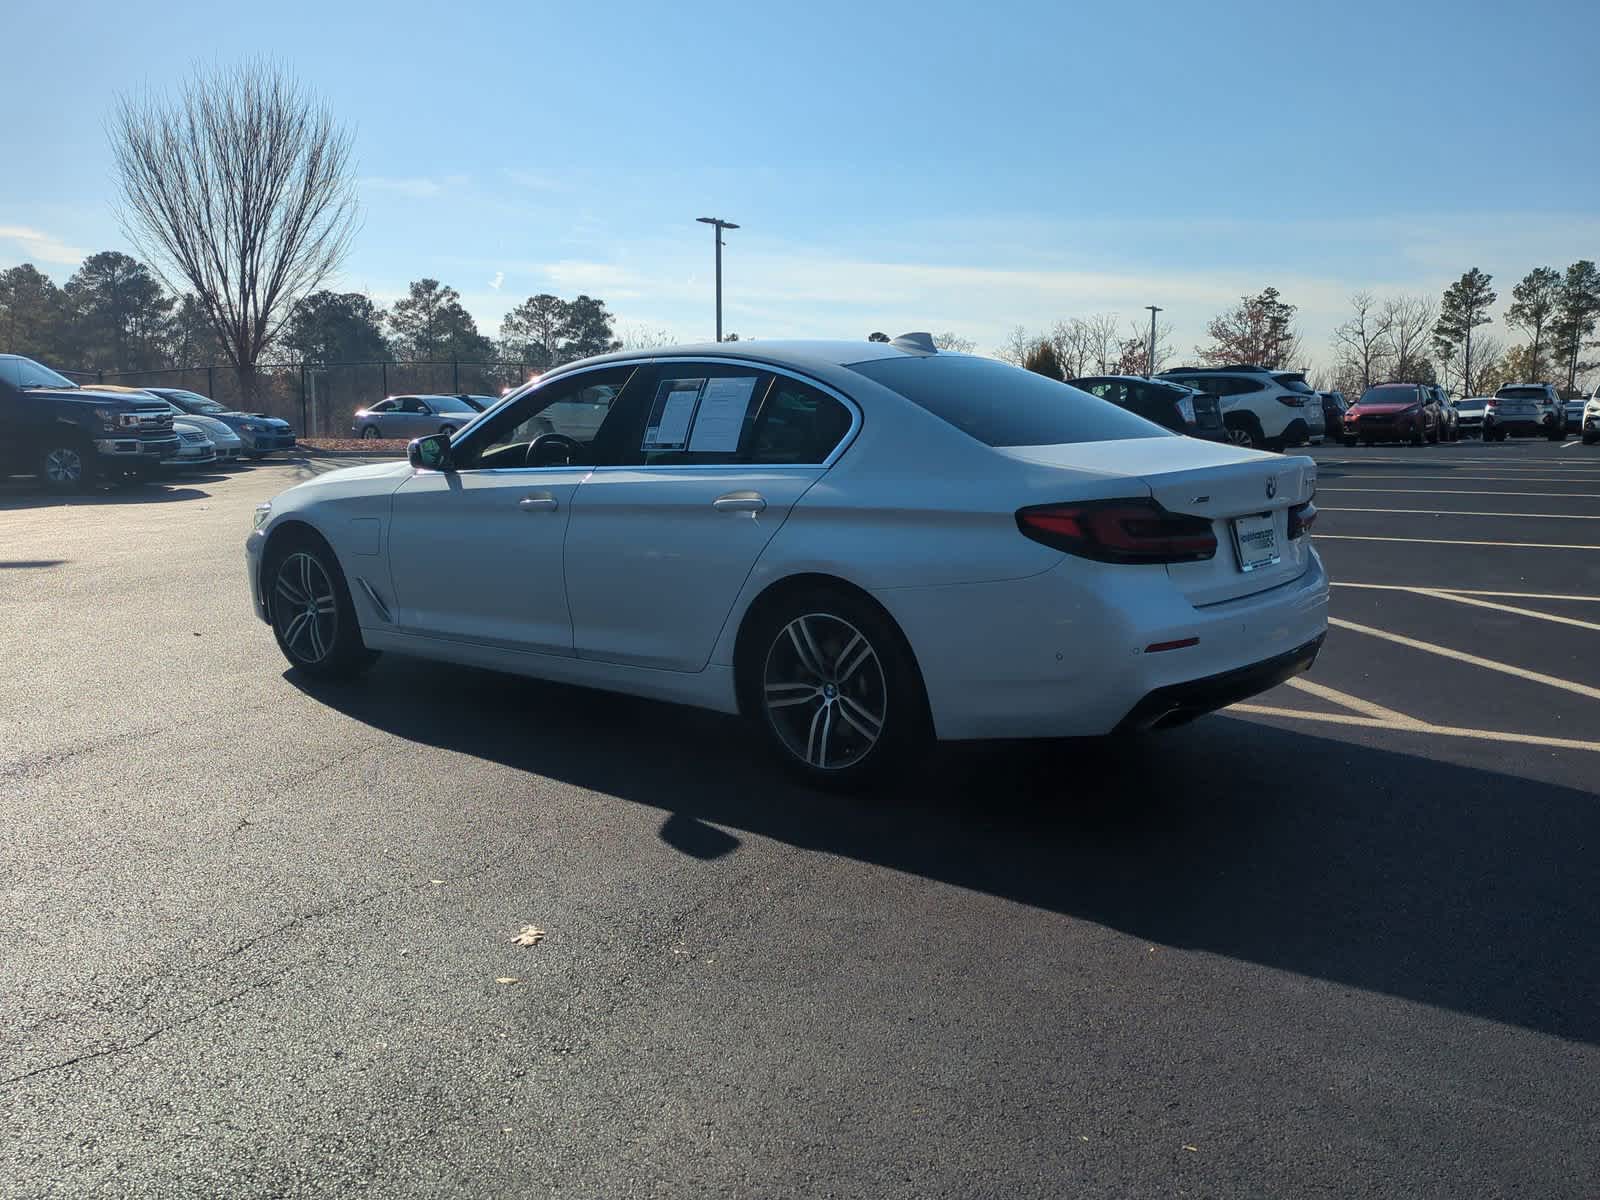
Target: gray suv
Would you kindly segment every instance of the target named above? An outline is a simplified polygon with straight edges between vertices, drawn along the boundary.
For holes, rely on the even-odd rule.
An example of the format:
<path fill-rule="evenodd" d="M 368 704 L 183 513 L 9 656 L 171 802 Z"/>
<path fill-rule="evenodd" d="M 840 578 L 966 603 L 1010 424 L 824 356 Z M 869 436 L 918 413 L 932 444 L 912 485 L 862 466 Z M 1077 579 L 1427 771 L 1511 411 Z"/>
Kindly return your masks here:
<path fill-rule="evenodd" d="M 1567 434 L 1567 418 L 1565 406 L 1555 388 L 1547 383 L 1505 385 L 1498 389 L 1485 411 L 1483 435 L 1485 441 L 1504 441 L 1509 436 L 1543 436 L 1552 441 L 1564 441 Z"/>

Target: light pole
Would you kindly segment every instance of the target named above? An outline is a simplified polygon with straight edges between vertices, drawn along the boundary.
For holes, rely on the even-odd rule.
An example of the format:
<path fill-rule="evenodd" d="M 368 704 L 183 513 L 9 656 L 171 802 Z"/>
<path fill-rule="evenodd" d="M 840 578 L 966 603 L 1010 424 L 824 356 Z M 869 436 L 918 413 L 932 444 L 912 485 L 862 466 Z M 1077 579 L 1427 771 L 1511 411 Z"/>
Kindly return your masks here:
<path fill-rule="evenodd" d="M 739 224 L 712 217 L 701 217 L 696 221 L 713 226 L 715 249 L 716 299 L 716 341 L 720 343 L 722 339 L 722 258 L 721 251 L 724 244 L 722 240 L 722 230 L 740 228 Z"/>
<path fill-rule="evenodd" d="M 1163 310 L 1155 305 L 1146 306 L 1151 313 L 1151 319 L 1150 334 L 1147 352 L 1147 377 L 1153 377 L 1154 371 L 1154 360 L 1156 340 L 1156 314 Z"/>

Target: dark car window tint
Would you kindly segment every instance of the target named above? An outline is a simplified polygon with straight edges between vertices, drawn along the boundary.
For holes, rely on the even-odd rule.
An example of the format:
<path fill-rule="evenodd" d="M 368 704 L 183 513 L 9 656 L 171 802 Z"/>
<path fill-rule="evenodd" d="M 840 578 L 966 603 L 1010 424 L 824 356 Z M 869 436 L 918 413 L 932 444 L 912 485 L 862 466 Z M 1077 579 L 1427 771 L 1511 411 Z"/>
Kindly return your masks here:
<path fill-rule="evenodd" d="M 931 355 L 924 357 L 895 357 L 854 364 L 852 369 L 899 394 L 985 444 L 998 447 L 1044 445 L 1172 436 L 1168 431 L 1064 383 L 994 360 L 980 357 Z"/>
<path fill-rule="evenodd" d="M 765 464 L 819 464 L 825 461 L 849 431 L 852 414 L 839 401 L 814 388 L 780 374 L 775 377 L 756 420 L 748 461 Z"/>
<path fill-rule="evenodd" d="M 1512 386 L 1500 388 L 1495 395 L 1499 398 L 1514 399 L 1528 399 L 1540 401 L 1548 400 L 1548 395 L 1543 387 L 1522 387 Z"/>
<path fill-rule="evenodd" d="M 1360 403 L 1365 405 L 1376 404 L 1407 404 L 1419 401 L 1419 389 L 1414 385 L 1380 385 L 1368 389 L 1361 397 Z"/>

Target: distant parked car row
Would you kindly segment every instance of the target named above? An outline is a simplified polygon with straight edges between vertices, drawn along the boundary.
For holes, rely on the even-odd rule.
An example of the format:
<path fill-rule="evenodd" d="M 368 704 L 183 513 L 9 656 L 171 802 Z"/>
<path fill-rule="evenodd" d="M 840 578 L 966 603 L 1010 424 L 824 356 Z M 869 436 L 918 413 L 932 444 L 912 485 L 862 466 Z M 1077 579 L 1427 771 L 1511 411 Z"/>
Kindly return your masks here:
<path fill-rule="evenodd" d="M 435 434 L 453 434 L 483 411 L 498 401 L 496 397 L 466 393 L 456 394 L 414 394 L 389 396 L 355 412 L 351 428 L 352 436 L 364 439 L 408 439 Z"/>
<path fill-rule="evenodd" d="M 294 448 L 297 440 L 288 422 L 261 414 L 240 413 L 199 394 L 180 389 L 127 387 L 110 385 L 81 386 L 57 372 L 21 355 L 0 354 L 0 475 L 33 474 L 48 488 L 74 491 L 97 483 L 150 479 L 169 469 L 236 462 L 241 458 L 259 460 L 274 451 Z"/>
<path fill-rule="evenodd" d="M 1369 388 L 1345 415 L 1342 432 L 1344 445 L 1402 442 L 1418 445 L 1455 441 L 1464 435 L 1480 435 L 1486 443 L 1504 441 L 1509 437 L 1543 437 L 1556 442 L 1586 428 L 1584 400 L 1563 401 L 1553 385 L 1517 383 L 1503 386 L 1491 397 L 1471 397 L 1452 401 L 1439 386 L 1408 382 L 1379 384 Z M 1600 440 L 1600 411 L 1596 411 L 1595 433 L 1585 441 Z"/>

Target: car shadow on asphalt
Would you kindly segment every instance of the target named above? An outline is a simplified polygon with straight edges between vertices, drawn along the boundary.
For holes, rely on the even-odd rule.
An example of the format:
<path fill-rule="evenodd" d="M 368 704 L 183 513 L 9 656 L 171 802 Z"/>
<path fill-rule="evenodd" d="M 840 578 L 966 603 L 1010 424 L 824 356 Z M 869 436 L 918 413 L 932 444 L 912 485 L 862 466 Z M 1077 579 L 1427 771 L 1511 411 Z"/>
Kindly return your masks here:
<path fill-rule="evenodd" d="M 1216 954 L 1587 1042 L 1600 1042 L 1600 896 L 1593 853 L 1600 844 L 1600 807 L 1592 793 L 1215 715 L 1178 730 L 1140 739 L 958 746 L 938 750 L 920 774 L 893 789 L 848 799 L 790 783 L 740 721 L 719 715 L 626 697 L 389 656 L 363 680 L 335 687 L 285 675 L 319 702 L 402 739 L 473 756 L 659 809 L 662 839 L 695 859 L 736 853 L 742 832 L 915 874 L 1112 927 L 1153 943 Z"/>
<path fill-rule="evenodd" d="M 58 493 L 25 486 L 0 485 L 0 511 L 23 510 L 53 507 L 140 504 L 160 503 L 208 498 L 211 493 L 189 484 L 214 482 L 223 477 L 203 476 L 188 476 L 181 485 L 151 483 L 95 488 L 76 493 Z"/>

